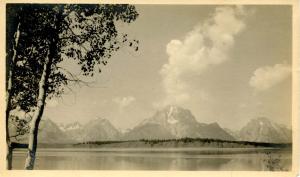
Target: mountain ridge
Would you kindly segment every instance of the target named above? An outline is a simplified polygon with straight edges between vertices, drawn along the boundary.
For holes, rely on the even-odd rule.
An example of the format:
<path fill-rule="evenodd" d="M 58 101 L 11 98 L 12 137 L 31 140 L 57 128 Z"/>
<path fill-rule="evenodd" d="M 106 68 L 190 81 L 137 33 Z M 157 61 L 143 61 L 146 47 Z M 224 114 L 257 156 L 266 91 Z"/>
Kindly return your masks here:
<path fill-rule="evenodd" d="M 75 121 L 75 122 L 67 124 L 60 124 L 58 125 L 51 120 L 45 119 L 42 124 L 47 124 L 40 127 L 45 127 L 47 128 L 42 128 L 39 137 L 43 143 L 47 142 L 51 143 L 62 142 L 73 142 L 104 141 L 129 140 L 150 139 L 173 139 L 190 137 L 188 138 L 208 138 L 212 139 L 246 141 L 280 143 L 288 143 L 292 141 L 291 134 L 291 130 L 283 126 L 273 122 L 266 118 L 261 117 L 252 119 L 242 128 L 236 132 L 229 129 L 221 127 L 217 122 L 209 123 L 202 123 L 198 122 L 191 112 L 190 110 L 180 107 L 172 105 L 169 105 L 157 111 L 150 117 L 142 121 L 134 127 L 123 132 L 114 127 L 109 120 L 102 118 L 96 118 L 91 120 L 85 124 L 81 124 Z"/>
<path fill-rule="evenodd" d="M 282 125 L 276 123 L 272 121 L 265 117 L 257 117 L 259 118 L 251 119 L 239 132 L 239 137 L 238 139 L 247 141 L 264 142 L 273 142 L 284 143 L 291 142 L 292 140 L 292 131 Z"/>
<path fill-rule="evenodd" d="M 193 115 L 190 110 L 180 107 L 173 105 L 169 105 L 157 111 L 153 116 L 149 118 L 144 120 L 129 132 L 123 135 L 123 139 L 132 140 L 138 138 L 144 138 L 144 134 L 148 135 L 145 138 L 152 139 L 181 138 L 187 137 L 196 138 L 196 137 L 201 138 L 220 138 L 226 140 L 234 140 L 234 138 L 222 129 L 217 123 L 209 124 L 199 123 Z M 161 136 L 158 136 L 160 132 Z"/>

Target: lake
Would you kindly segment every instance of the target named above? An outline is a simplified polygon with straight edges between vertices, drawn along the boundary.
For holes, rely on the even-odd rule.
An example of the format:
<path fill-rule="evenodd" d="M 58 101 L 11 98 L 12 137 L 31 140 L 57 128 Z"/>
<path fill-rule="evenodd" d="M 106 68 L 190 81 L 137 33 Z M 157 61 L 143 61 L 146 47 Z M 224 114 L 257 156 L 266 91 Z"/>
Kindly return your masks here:
<path fill-rule="evenodd" d="M 196 170 L 215 171 L 254 171 L 285 170 L 283 171 L 291 170 L 292 160 L 291 150 L 247 148 L 163 148 L 148 148 L 143 149 L 135 148 L 112 148 L 108 149 L 98 148 L 64 148 L 41 148 L 38 149 L 35 169 L 42 170 L 185 170 L 192 171 Z M 23 169 L 26 153 L 24 150 L 15 150 L 13 160 L 13 169 Z"/>

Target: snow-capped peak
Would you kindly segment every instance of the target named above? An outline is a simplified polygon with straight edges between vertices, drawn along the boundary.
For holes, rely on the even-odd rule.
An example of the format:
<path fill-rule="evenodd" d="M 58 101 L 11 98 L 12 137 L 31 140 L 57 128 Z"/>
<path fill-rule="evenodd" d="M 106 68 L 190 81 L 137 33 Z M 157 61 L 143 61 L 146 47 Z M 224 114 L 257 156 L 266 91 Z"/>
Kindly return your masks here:
<path fill-rule="evenodd" d="M 251 120 L 240 130 L 239 135 L 239 139 L 245 141 L 267 142 L 279 143 L 286 142 L 291 142 L 291 131 L 287 128 L 284 126 L 281 127 L 280 125 L 267 118 L 263 117 L 259 117 Z"/>
<path fill-rule="evenodd" d="M 173 112 L 176 108 L 174 106 L 170 106 L 168 113 L 168 117 L 170 117 Z"/>
<path fill-rule="evenodd" d="M 170 108 L 167 114 L 167 122 L 171 124 L 174 124 L 178 122 L 178 120 L 176 120 L 173 116 L 173 112 L 175 112 L 177 110 L 176 107 L 172 106 L 170 106 Z"/>
<path fill-rule="evenodd" d="M 78 122 L 73 122 L 75 123 L 65 124 L 60 124 L 59 127 L 62 131 L 67 131 L 74 130 L 82 128 L 82 125 Z"/>
<path fill-rule="evenodd" d="M 167 123 L 173 124 L 178 123 L 178 120 L 177 120 L 173 118 L 175 117 L 171 116 L 169 117 L 168 117 L 167 121 L 169 122 Z"/>
<path fill-rule="evenodd" d="M 133 129 L 127 128 L 125 129 L 119 129 L 119 133 L 120 132 L 124 134 L 129 132 Z"/>
<path fill-rule="evenodd" d="M 81 128 L 81 125 L 77 122 L 71 125 L 66 129 L 71 130 L 72 130 Z"/>

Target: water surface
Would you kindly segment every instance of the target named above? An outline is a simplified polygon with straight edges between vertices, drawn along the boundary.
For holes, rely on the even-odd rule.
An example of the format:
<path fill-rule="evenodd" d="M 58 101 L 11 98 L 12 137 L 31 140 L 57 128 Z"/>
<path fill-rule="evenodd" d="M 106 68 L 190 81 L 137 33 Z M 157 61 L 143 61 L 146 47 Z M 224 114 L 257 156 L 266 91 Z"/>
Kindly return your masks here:
<path fill-rule="evenodd" d="M 42 170 L 188 170 L 225 171 L 237 170 L 258 171 L 265 171 L 274 170 L 278 171 L 283 170 L 291 170 L 291 150 L 243 148 L 173 148 L 151 148 L 147 149 L 129 148 L 109 148 L 111 149 L 95 148 L 91 149 L 85 148 L 74 148 L 62 149 L 49 148 L 38 150 L 35 169 Z M 14 152 L 13 165 L 13 169 L 23 169 L 26 153 L 20 150 Z"/>

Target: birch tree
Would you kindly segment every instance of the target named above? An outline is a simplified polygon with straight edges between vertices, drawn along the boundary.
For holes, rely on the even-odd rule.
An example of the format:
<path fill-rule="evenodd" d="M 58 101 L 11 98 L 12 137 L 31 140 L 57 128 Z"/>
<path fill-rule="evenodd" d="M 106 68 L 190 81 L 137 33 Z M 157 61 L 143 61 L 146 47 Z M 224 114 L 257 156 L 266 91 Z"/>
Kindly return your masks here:
<path fill-rule="evenodd" d="M 36 155 L 39 124 L 42 118 L 46 102 L 46 98 L 50 98 L 63 94 L 67 85 L 73 82 L 83 82 L 58 64 L 65 60 L 73 60 L 78 63 L 84 76 L 91 77 L 96 73 L 101 72 L 101 68 L 107 64 L 112 55 L 122 47 L 127 45 L 138 51 L 138 40 L 128 40 L 128 35 L 120 33 L 116 27 L 116 23 L 130 23 L 136 20 L 138 14 L 134 6 L 130 5 L 88 5 L 58 4 L 46 5 L 24 4 L 9 4 L 7 7 L 7 43 L 9 43 L 7 50 L 7 83 L 6 138 L 8 146 L 7 165 L 8 169 L 11 169 L 11 160 L 12 154 L 8 130 L 8 122 L 10 110 L 17 106 L 21 106 L 23 110 L 34 112 L 30 124 L 28 143 L 28 151 L 24 169 L 33 169 Z"/>

